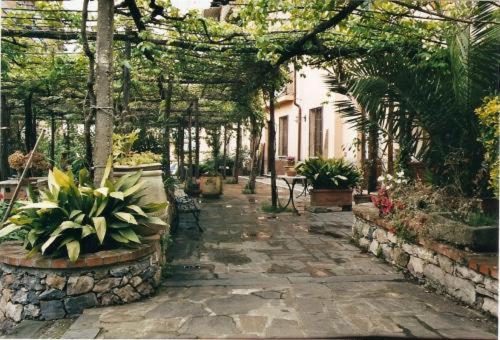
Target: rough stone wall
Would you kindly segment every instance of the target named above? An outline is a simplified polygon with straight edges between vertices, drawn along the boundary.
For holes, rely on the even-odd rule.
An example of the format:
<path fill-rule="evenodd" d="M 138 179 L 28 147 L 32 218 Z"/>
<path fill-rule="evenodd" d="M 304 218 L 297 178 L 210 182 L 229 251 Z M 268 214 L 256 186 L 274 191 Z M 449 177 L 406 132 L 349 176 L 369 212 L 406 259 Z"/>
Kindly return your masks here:
<path fill-rule="evenodd" d="M 0 322 L 3 328 L 7 327 L 14 322 L 18 322 L 24 319 L 43 320 L 50 320 L 68 317 L 82 313 L 83 309 L 98 306 L 128 303 L 152 295 L 160 283 L 161 275 L 161 268 L 155 253 L 142 259 L 116 265 L 77 269 L 40 269 L 12 266 L 0 263 Z"/>
<path fill-rule="evenodd" d="M 475 308 L 496 316 L 498 312 L 498 280 L 478 272 L 444 255 L 440 254 L 421 246 L 404 242 L 393 233 L 385 229 L 356 216 L 352 229 L 353 238 L 361 247 L 393 264 L 398 267 L 407 269 L 411 275 L 422 280 L 441 291 L 448 294 Z"/>

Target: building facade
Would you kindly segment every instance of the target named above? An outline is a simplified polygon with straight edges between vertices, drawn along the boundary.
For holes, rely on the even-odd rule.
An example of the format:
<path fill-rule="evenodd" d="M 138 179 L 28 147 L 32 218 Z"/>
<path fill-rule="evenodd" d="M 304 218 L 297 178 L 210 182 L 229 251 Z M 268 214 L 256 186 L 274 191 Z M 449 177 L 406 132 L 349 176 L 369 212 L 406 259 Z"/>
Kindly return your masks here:
<path fill-rule="evenodd" d="M 278 174 L 283 173 L 283 166 L 288 157 L 293 157 L 297 161 L 302 161 L 311 157 L 338 158 L 342 157 L 357 163 L 361 156 L 356 149 L 358 132 L 341 117 L 336 102 L 347 98 L 343 95 L 331 91 L 327 83 L 328 72 L 324 69 L 305 67 L 300 70 L 292 70 L 290 76 L 292 80 L 276 97 L 275 111 L 276 131 L 276 166 Z M 266 146 L 264 157 L 264 172 L 267 173 L 269 168 L 267 150 Z M 268 144 L 268 134 L 267 127 L 262 139 Z"/>

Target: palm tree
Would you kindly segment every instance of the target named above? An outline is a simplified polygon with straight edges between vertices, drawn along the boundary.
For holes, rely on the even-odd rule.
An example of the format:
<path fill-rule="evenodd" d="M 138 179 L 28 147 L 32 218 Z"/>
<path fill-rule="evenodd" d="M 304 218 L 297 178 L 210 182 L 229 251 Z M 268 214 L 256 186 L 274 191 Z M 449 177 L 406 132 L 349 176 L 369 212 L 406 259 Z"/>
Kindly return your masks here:
<path fill-rule="evenodd" d="M 477 4 L 473 24 L 465 26 L 449 40 L 444 49 L 439 50 L 431 56 L 431 60 L 425 60 L 422 47 L 417 44 L 402 46 L 394 52 L 371 55 L 352 61 L 345 80 L 340 83 L 332 78 L 331 88 L 336 91 L 343 91 L 361 106 L 371 119 L 366 120 L 363 115 L 350 100 L 338 102 L 342 114 L 350 122 L 356 124 L 358 128 L 366 130 L 369 124 L 377 123 L 380 129 L 393 135 L 400 145 L 399 166 L 405 168 L 413 155 L 422 160 L 433 175 L 433 181 L 439 185 L 453 184 L 471 194 L 474 187 L 473 182 L 479 170 L 485 152 L 478 141 L 479 125 L 473 110 L 480 105 L 483 98 L 498 91 L 498 70 L 500 57 L 499 26 L 491 23 L 499 11 L 493 4 L 481 2 Z"/>

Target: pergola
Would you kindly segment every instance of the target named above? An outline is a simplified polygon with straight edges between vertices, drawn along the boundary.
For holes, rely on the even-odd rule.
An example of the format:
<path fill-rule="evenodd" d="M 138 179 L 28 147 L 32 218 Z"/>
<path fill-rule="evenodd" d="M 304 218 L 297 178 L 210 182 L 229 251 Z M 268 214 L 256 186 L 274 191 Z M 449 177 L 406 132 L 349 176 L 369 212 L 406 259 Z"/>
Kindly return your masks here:
<path fill-rule="evenodd" d="M 36 137 L 36 122 L 42 120 L 50 121 L 52 141 L 51 157 L 54 158 L 56 120 L 65 121 L 69 129 L 74 122 L 84 123 L 85 150 L 87 163 L 94 164 L 96 180 L 100 177 L 111 149 L 114 114 L 119 123 L 140 121 L 145 126 L 161 128 L 164 163 L 169 170 L 172 131 L 177 130 L 176 148 L 181 169 L 184 162 L 184 142 L 186 130 L 189 139 L 188 169 L 198 169 L 200 129 L 235 128 L 237 137 L 236 160 L 240 154 L 242 125 L 249 125 L 253 141 L 251 151 L 254 165 L 256 157 L 260 115 L 256 101 L 268 100 L 268 151 L 272 185 L 272 204 L 276 206 L 276 172 L 274 168 L 275 142 L 274 95 L 286 81 L 283 70 L 289 62 L 319 64 L 335 67 L 340 58 L 355 58 L 367 54 L 386 53 L 394 47 L 371 33 L 384 33 L 439 45 L 445 42 L 426 34 L 405 22 L 423 21 L 470 23 L 470 19 L 446 14 L 429 6 L 418 6 L 409 2 L 393 0 L 394 10 L 371 7 L 363 0 L 331 1 L 324 3 L 310 25 L 298 24 L 300 16 L 312 15 L 315 9 L 307 4 L 282 7 L 273 2 L 264 19 L 254 15 L 267 30 L 255 29 L 241 17 L 249 16 L 254 2 L 232 1 L 234 17 L 222 21 L 209 19 L 189 13 L 182 15 L 152 0 L 148 1 L 125 0 L 115 5 L 111 2 L 98 0 L 98 11 L 88 10 L 89 0 L 84 0 L 82 10 L 69 10 L 47 0 L 48 6 L 28 6 L 3 9 L 2 41 L 11 51 L 5 58 L 14 63 L 19 56 L 29 61 L 31 56 L 49 57 L 55 60 L 72 56 L 79 61 L 79 73 L 69 72 L 71 79 L 65 78 L 65 73 L 37 82 L 27 76 L 2 79 L 2 126 L 7 127 L 12 119 L 24 120 L 25 146 L 30 151 Z M 5 173 L 5 159 L 8 152 L 6 134 L 2 133 L 1 163 Z M 294 18 L 278 15 L 288 9 Z M 71 51 L 65 51 L 65 44 L 78 47 Z M 62 83 L 66 84 L 61 92 L 53 93 L 53 89 L 59 89 Z M 121 83 L 119 88 L 113 88 L 113 82 Z M 94 143 L 91 134 L 93 128 L 95 132 Z M 192 151 L 192 138 L 196 145 Z"/>

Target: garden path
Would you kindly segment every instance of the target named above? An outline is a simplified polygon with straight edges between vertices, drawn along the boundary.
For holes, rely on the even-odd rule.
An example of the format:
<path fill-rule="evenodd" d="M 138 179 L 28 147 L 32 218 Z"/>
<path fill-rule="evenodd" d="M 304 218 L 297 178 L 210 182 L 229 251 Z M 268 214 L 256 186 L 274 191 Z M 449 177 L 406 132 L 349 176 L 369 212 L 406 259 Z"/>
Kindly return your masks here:
<path fill-rule="evenodd" d="M 496 338 L 496 324 L 481 314 L 431 292 L 404 277 L 401 273 L 372 255 L 363 252 L 349 241 L 350 226 L 354 218 L 350 212 L 336 212 L 317 214 L 307 213 L 297 216 L 291 213 L 267 214 L 261 211 L 261 204 L 268 201 L 269 186 L 259 183 L 257 195 L 241 195 L 242 185 L 225 185 L 225 195 L 220 199 L 202 199 L 201 225 L 206 231 L 199 235 L 192 223 L 183 222 L 168 255 L 171 261 L 171 276 L 166 280 L 158 295 L 145 301 L 128 305 L 86 310 L 64 334 L 64 338 L 156 338 L 189 337 L 331 337 L 372 335 L 406 337 Z"/>

